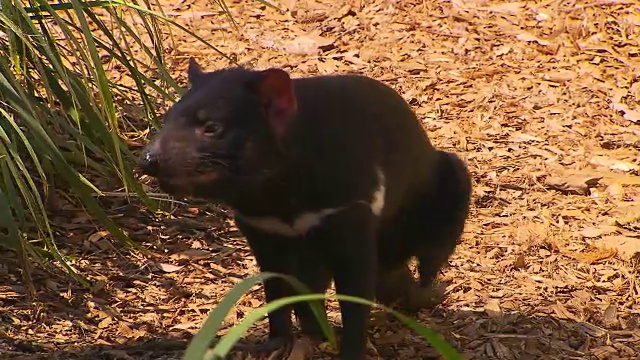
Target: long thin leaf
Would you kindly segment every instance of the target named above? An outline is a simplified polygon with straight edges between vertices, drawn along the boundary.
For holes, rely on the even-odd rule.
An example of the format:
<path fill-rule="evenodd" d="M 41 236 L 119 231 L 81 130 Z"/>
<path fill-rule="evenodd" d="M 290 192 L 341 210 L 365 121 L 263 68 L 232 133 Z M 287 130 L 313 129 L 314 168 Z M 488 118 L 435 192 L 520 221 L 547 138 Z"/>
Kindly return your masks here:
<path fill-rule="evenodd" d="M 234 307 L 235 303 L 255 285 L 259 282 L 275 277 L 279 277 L 288 282 L 301 293 L 310 293 L 309 289 L 296 279 L 292 277 L 275 273 L 263 272 L 254 276 L 247 278 L 235 285 L 233 289 L 228 293 L 209 315 L 202 328 L 192 340 L 185 352 L 184 357 L 185 360 L 202 359 L 207 352 L 209 346 L 213 340 L 213 336 L 217 333 L 230 310 Z M 335 335 L 326 317 L 326 313 L 322 309 L 318 303 L 311 303 L 312 310 L 320 323 L 321 328 L 332 344 L 336 345 Z"/>
<path fill-rule="evenodd" d="M 281 307 L 289 305 L 298 302 L 321 300 L 326 298 L 327 294 L 308 294 L 293 296 L 276 300 L 262 306 L 250 312 L 243 320 L 228 331 L 220 340 L 213 349 L 204 356 L 204 359 L 208 360 L 224 358 L 232 349 L 234 345 L 253 324 L 271 312 Z M 463 360 L 462 356 L 438 334 L 424 325 L 398 312 L 386 307 L 367 300 L 351 296 L 337 294 L 336 299 L 341 300 L 378 307 L 391 314 L 415 331 L 431 344 L 431 346 L 447 360 Z M 184 358 L 188 360 L 192 358 Z"/>

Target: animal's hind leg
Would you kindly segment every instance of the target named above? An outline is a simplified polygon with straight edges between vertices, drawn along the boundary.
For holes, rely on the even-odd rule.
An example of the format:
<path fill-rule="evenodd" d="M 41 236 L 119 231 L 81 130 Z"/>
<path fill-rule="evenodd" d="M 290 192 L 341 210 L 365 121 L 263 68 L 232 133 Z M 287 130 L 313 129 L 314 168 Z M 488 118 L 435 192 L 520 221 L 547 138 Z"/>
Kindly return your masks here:
<path fill-rule="evenodd" d="M 424 194 L 417 194 L 395 218 L 382 226 L 379 239 L 379 273 L 377 281 L 377 298 L 383 303 L 399 300 L 403 307 L 429 307 L 440 300 L 442 295 L 433 283 L 439 272 L 452 254 L 463 231 L 468 212 L 471 190 L 471 181 L 465 165 L 455 154 L 439 151 L 438 167 L 433 173 L 437 176 L 424 185 Z M 418 270 L 420 278 L 418 287 L 406 263 L 414 255 L 418 260 Z"/>
<path fill-rule="evenodd" d="M 397 308 L 406 313 L 414 313 L 423 308 L 429 307 L 438 302 L 439 297 L 434 295 L 433 291 L 418 284 L 414 276 L 408 266 L 405 264 L 393 269 L 389 269 L 379 274 L 377 282 L 376 295 L 376 301 L 387 306 Z"/>
<path fill-rule="evenodd" d="M 441 301 L 442 295 L 432 283 L 442 266 L 447 260 L 455 247 L 455 242 L 439 242 L 442 238 L 434 237 L 432 222 L 428 220 L 428 209 L 421 205 L 427 203 L 427 199 L 418 198 L 412 206 L 406 208 L 394 223 L 386 228 L 380 243 L 381 266 L 377 281 L 377 292 L 376 296 L 379 302 L 386 305 L 396 305 L 404 311 L 414 312 L 422 308 L 429 308 Z M 415 256 L 418 261 L 418 270 L 420 281 L 415 278 L 408 265 L 408 260 Z"/>
<path fill-rule="evenodd" d="M 408 260 L 413 257 L 422 254 L 428 255 L 433 245 L 429 243 L 428 233 L 423 230 L 427 228 L 423 224 L 423 210 L 416 204 L 410 204 L 392 221 L 384 225 L 379 237 L 379 271 L 376 281 L 376 301 L 387 306 L 398 308 L 405 312 L 413 313 L 422 308 L 430 307 L 435 303 L 439 302 L 439 297 L 435 296 L 431 288 L 421 286 L 417 281 L 408 265 Z M 428 260 L 422 264 L 429 264 Z"/>

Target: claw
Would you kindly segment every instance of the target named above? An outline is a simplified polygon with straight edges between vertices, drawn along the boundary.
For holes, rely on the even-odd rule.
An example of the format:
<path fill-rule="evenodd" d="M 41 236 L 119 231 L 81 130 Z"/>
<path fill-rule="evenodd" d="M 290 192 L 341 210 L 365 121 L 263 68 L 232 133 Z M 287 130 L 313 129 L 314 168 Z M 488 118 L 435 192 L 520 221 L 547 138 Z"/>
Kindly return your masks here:
<path fill-rule="evenodd" d="M 251 355 L 250 359 L 265 359 L 269 360 L 286 359 L 288 354 L 291 352 L 293 344 L 293 338 L 279 337 L 274 338 L 270 338 L 264 341 L 258 343 L 250 342 L 243 340 L 239 341 L 234 348 L 235 351 L 240 351 L 249 355 Z"/>

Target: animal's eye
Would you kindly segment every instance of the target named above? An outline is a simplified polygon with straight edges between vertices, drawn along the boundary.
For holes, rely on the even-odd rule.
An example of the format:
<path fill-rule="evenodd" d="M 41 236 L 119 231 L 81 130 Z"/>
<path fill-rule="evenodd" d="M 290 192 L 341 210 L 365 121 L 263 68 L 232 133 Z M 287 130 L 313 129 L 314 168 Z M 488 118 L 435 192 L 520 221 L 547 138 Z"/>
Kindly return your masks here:
<path fill-rule="evenodd" d="M 221 124 L 217 122 L 209 121 L 204 125 L 203 129 L 203 133 L 208 136 L 216 136 L 220 134 L 222 132 L 223 128 L 222 124 Z"/>

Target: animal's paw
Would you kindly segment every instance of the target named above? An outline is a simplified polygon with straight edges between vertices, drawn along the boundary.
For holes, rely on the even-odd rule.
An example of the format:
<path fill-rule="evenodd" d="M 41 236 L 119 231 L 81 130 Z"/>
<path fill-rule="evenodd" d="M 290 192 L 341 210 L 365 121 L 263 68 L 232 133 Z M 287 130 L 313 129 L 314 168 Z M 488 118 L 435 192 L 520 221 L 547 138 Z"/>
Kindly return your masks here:
<path fill-rule="evenodd" d="M 281 360 L 288 359 L 290 354 L 292 351 L 295 339 L 292 337 L 273 337 L 256 343 L 243 340 L 239 341 L 234 348 L 234 352 L 242 353 L 232 358 L 236 359 L 275 360 Z"/>
<path fill-rule="evenodd" d="M 407 293 L 402 305 L 403 308 L 414 311 L 427 308 L 432 308 L 439 304 L 444 300 L 445 290 L 445 285 L 435 282 L 426 287 L 420 286 L 411 287 Z"/>

